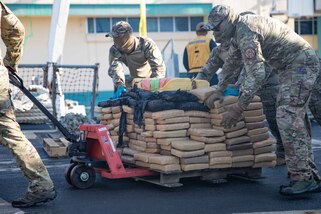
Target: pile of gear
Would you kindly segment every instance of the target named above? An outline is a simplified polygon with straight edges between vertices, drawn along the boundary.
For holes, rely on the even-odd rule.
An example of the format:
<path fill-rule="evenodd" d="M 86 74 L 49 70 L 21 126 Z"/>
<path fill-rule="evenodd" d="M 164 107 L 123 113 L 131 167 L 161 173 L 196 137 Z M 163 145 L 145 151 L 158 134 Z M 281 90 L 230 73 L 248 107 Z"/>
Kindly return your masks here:
<path fill-rule="evenodd" d="M 96 124 L 96 121 L 87 117 L 82 114 L 69 113 L 62 117 L 61 116 L 60 122 L 62 126 L 63 126 L 72 134 L 79 137 L 80 136 L 80 132 L 79 127 L 81 124 Z"/>
<path fill-rule="evenodd" d="M 22 91 L 16 87 L 11 87 L 12 93 L 11 93 L 13 105 L 14 105 L 15 111 L 16 119 L 18 123 L 39 124 L 41 124 L 49 122 L 49 120 L 47 116 L 36 106 L 33 103 L 29 98 L 24 95 Z M 34 93 L 36 98 L 48 111 L 52 113 L 53 111 L 52 102 L 50 98 L 49 91 L 48 89 L 43 87 L 40 85 L 31 85 L 27 88 Z"/>

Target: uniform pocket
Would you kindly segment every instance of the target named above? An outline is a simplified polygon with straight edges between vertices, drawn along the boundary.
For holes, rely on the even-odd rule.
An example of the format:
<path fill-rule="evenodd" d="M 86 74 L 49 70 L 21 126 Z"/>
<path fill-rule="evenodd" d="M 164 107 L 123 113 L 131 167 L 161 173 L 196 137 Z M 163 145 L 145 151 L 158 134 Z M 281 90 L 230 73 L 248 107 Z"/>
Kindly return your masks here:
<path fill-rule="evenodd" d="M 309 98 L 311 91 L 311 86 L 308 81 L 305 81 L 305 77 L 307 77 L 308 76 L 296 73 L 294 74 L 292 74 L 292 80 L 290 90 L 289 92 L 290 96 L 290 106 L 299 107 L 303 107 L 307 102 Z"/>

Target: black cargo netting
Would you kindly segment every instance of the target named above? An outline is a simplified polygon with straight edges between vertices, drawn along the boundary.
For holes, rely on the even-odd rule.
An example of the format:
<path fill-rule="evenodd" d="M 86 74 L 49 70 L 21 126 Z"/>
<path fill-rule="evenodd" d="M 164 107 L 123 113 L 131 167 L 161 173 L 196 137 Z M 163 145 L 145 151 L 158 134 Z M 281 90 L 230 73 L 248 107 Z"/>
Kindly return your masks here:
<path fill-rule="evenodd" d="M 60 73 L 60 82 L 63 93 L 65 94 L 74 100 L 78 100 L 80 102 L 79 104 L 83 105 L 90 104 L 92 101 L 92 96 L 94 96 L 93 91 L 95 75 L 93 71 L 93 69 L 87 68 L 59 68 L 63 71 L 58 73 Z"/>
<path fill-rule="evenodd" d="M 108 107 L 126 105 L 134 109 L 134 122 L 140 126 L 143 125 L 143 113 L 146 111 L 150 112 L 154 112 L 174 109 L 178 109 L 188 111 L 194 110 L 207 112 L 210 110 L 202 103 L 198 102 L 198 98 L 194 95 L 185 91 L 178 90 L 176 91 L 152 92 L 143 90 L 135 87 L 127 93 L 123 93 L 121 98 L 117 99 L 112 99 L 98 103 L 98 107 Z"/>
<path fill-rule="evenodd" d="M 23 79 L 24 86 L 35 85 L 43 85 L 44 69 L 44 67 L 40 67 L 42 66 L 38 67 L 19 67 L 18 71 L 18 75 Z"/>
<path fill-rule="evenodd" d="M 69 104 L 75 103 L 69 101 L 74 101 L 80 105 L 84 105 L 85 107 L 87 116 L 93 118 L 94 114 L 95 101 L 98 93 L 98 64 L 94 65 L 59 65 L 53 64 L 53 70 L 59 71 L 60 83 L 61 89 L 65 97 L 66 103 L 69 108 Z M 31 85 L 46 86 L 46 89 L 48 84 L 44 79 L 44 75 L 46 78 L 48 74 L 47 72 L 48 68 L 48 64 L 19 64 L 19 70 L 18 74 L 22 79 L 25 87 L 27 88 Z M 51 100 L 54 101 L 56 94 L 51 94 Z"/>

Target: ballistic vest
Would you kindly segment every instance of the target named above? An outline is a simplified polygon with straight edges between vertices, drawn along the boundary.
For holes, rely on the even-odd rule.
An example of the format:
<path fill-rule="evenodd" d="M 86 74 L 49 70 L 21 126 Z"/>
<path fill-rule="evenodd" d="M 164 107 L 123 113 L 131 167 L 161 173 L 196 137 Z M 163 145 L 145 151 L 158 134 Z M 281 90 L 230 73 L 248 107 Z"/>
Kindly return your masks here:
<path fill-rule="evenodd" d="M 189 69 L 188 73 L 190 73 L 199 72 L 200 70 L 205 64 L 209 57 L 211 51 L 210 48 L 210 44 L 211 38 L 207 38 L 206 36 L 199 36 L 198 38 L 188 43 L 188 45 L 186 46 L 188 58 L 188 63 Z"/>

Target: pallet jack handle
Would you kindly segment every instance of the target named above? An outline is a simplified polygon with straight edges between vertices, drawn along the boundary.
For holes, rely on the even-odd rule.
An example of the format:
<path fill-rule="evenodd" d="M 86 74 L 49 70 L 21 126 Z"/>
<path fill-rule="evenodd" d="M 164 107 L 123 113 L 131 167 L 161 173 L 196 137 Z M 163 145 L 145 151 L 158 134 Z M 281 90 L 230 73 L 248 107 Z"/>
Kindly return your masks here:
<path fill-rule="evenodd" d="M 72 134 L 51 114 L 34 96 L 28 89 L 26 89 L 23 83 L 23 81 L 18 75 L 14 69 L 10 67 L 6 67 L 9 71 L 9 79 L 11 84 L 19 88 L 35 105 L 46 115 L 65 137 L 67 140 L 73 143 L 78 142 L 77 137 L 77 136 Z"/>

